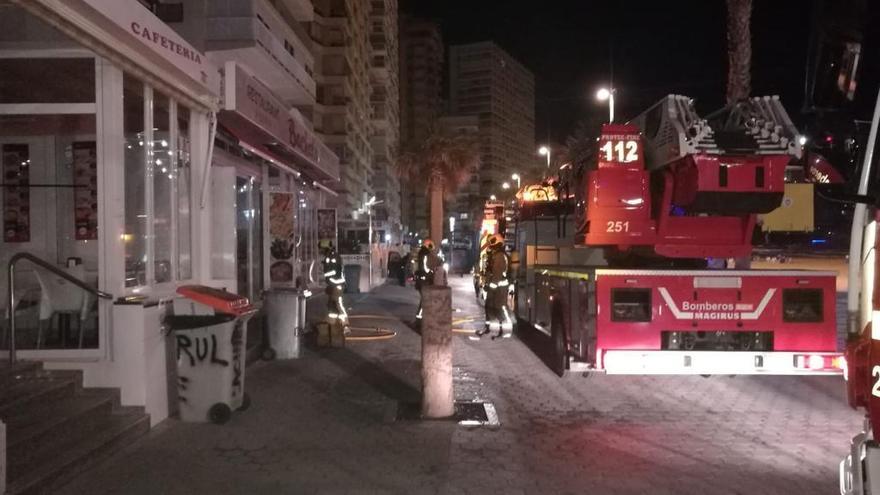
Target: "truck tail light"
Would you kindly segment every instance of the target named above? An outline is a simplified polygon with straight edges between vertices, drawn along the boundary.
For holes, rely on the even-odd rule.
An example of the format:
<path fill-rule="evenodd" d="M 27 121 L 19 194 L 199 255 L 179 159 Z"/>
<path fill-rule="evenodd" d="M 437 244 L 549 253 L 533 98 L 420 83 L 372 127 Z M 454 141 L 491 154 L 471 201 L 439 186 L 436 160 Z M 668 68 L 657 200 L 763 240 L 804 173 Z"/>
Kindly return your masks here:
<path fill-rule="evenodd" d="M 846 370 L 846 361 L 844 357 L 839 355 L 805 354 L 796 354 L 794 357 L 794 367 L 799 369 L 819 371 L 820 370 Z"/>
<path fill-rule="evenodd" d="M 790 323 L 813 323 L 822 322 L 824 318 L 823 311 L 824 303 L 822 289 L 783 289 L 783 321 Z"/>

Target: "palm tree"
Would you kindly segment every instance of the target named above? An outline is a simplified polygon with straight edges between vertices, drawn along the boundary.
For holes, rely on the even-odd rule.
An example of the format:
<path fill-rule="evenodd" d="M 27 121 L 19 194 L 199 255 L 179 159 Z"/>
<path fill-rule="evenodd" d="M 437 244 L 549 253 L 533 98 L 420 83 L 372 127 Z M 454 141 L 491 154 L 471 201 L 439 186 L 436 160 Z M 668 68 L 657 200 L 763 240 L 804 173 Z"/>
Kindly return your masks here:
<path fill-rule="evenodd" d="M 584 118 L 577 123 L 573 132 L 566 138 L 564 147 L 561 152 L 561 160 L 572 164 L 573 168 L 578 168 L 584 165 L 587 165 L 594 160 L 597 146 L 597 139 L 601 133 L 601 127 L 605 120 L 599 114 L 593 113 Z"/>
<path fill-rule="evenodd" d="M 728 106 L 747 97 L 751 94 L 751 48 L 750 21 L 752 10 L 752 0 L 726 0 L 727 10 L 727 37 L 729 62 L 726 99 Z"/>
<path fill-rule="evenodd" d="M 464 184 L 476 170 L 479 163 L 479 150 L 476 140 L 467 135 L 444 135 L 433 128 L 426 139 L 402 151 L 398 156 L 396 162 L 398 174 L 415 189 L 423 187 L 430 197 L 428 215 L 430 219 L 430 235 L 436 242 L 443 238 L 443 198 L 452 194 Z M 422 287 L 423 297 L 426 297 L 424 321 L 421 328 L 422 340 L 422 414 L 430 418 L 448 417 L 454 413 L 454 395 L 452 373 L 451 321 L 448 316 L 452 314 L 451 293 L 448 287 Z M 447 285 L 442 269 L 434 277 L 434 285 Z"/>
<path fill-rule="evenodd" d="M 469 181 L 470 177 L 476 170 L 480 160 L 478 142 L 471 136 L 461 134 L 453 135 L 446 135 L 433 129 L 424 141 L 403 150 L 398 156 L 396 162 L 398 174 L 415 188 L 424 187 L 430 197 L 428 215 L 430 219 L 430 237 L 437 243 L 443 238 L 443 222 L 444 218 L 443 205 L 444 198 L 454 194 L 461 186 Z"/>

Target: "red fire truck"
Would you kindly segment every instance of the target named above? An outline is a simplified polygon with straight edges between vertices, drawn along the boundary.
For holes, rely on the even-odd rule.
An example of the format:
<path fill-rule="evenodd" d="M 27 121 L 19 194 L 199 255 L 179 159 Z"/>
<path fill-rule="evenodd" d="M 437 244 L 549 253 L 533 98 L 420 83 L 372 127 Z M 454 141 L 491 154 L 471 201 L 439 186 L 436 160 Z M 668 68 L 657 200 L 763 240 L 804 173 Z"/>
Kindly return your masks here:
<path fill-rule="evenodd" d="M 690 99 L 672 94 L 629 123 L 603 125 L 593 159 L 565 167 L 558 179 L 521 189 L 515 229 L 517 255 L 515 308 L 520 332 L 549 337 L 553 353 L 551 366 L 560 376 L 567 371 L 601 371 L 620 374 L 839 374 L 845 364 L 836 344 L 835 273 L 787 270 L 724 269 L 729 263 L 748 264 L 757 216 L 777 208 L 782 200 L 786 167 L 794 166 L 801 152 L 797 133 L 777 97 L 754 98 L 713 114 L 709 119 L 699 118 Z"/>
<path fill-rule="evenodd" d="M 840 494 L 845 495 L 861 495 L 880 494 L 880 446 L 876 438 L 876 432 L 880 431 L 880 256 L 876 253 L 880 247 L 880 199 L 877 192 L 879 168 L 872 166 L 875 157 L 878 129 L 880 125 L 880 93 L 878 93 L 859 183 L 858 194 L 850 199 L 857 204 L 854 211 L 849 256 L 848 323 L 848 341 L 846 351 L 848 367 L 846 371 L 848 400 L 851 407 L 865 410 L 864 430 L 851 440 L 851 453 L 840 463 Z"/>

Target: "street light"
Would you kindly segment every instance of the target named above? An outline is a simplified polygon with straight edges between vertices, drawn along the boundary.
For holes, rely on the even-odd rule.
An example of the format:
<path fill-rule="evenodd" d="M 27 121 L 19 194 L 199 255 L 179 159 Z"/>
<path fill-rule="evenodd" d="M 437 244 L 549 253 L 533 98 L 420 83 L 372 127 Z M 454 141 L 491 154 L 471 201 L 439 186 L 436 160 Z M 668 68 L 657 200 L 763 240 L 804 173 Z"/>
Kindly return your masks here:
<path fill-rule="evenodd" d="M 614 119 L 614 98 L 615 88 L 601 88 L 596 92 L 596 97 L 599 101 L 603 101 L 608 100 L 609 104 L 609 123 L 613 123 Z"/>
<path fill-rule="evenodd" d="M 497 198 L 495 194 L 491 194 L 493 195 L 490 195 L 490 200 L 493 201 L 497 200 Z"/>
<path fill-rule="evenodd" d="M 538 150 L 539 155 L 548 157 L 547 158 L 547 165 L 548 169 L 550 168 L 551 160 L 551 149 L 547 146 L 541 146 Z"/>
<path fill-rule="evenodd" d="M 511 179 L 516 181 L 517 185 L 517 190 L 519 190 L 521 186 L 521 178 L 519 174 L 517 173 L 515 173 L 511 175 Z"/>
<path fill-rule="evenodd" d="M 502 189 L 506 190 L 510 189 L 510 183 L 505 181 L 505 182 L 502 183 Z"/>

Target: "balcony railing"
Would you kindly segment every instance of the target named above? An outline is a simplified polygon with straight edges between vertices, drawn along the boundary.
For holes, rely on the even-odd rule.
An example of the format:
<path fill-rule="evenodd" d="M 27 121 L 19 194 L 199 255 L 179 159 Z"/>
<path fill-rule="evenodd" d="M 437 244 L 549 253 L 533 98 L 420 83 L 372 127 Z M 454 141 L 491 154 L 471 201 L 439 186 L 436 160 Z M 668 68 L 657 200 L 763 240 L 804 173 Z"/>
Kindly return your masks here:
<path fill-rule="evenodd" d="M 254 0 L 254 15 L 235 17 L 231 16 L 213 17 L 208 18 L 206 24 L 206 41 L 209 49 L 221 50 L 259 46 L 273 59 L 277 65 L 300 83 L 310 95 L 315 95 L 315 86 L 312 67 L 313 61 L 311 54 L 297 33 L 292 29 L 286 23 L 270 5 L 262 0 Z"/>

